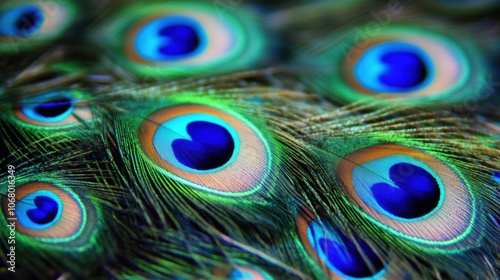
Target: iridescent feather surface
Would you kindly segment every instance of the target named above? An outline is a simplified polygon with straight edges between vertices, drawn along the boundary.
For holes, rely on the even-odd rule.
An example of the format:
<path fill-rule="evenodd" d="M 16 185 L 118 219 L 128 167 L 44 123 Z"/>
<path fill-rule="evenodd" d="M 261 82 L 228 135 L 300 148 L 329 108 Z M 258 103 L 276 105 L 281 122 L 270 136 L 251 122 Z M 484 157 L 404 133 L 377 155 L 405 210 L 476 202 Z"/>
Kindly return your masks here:
<path fill-rule="evenodd" d="M 135 1 L 22 0 L 0 2 L 0 201 L 0 279 L 386 279 L 498 279 L 500 275 L 500 87 L 500 2 L 494 0 L 474 1 L 363 1 L 332 0 L 246 1 L 241 0 Z"/>

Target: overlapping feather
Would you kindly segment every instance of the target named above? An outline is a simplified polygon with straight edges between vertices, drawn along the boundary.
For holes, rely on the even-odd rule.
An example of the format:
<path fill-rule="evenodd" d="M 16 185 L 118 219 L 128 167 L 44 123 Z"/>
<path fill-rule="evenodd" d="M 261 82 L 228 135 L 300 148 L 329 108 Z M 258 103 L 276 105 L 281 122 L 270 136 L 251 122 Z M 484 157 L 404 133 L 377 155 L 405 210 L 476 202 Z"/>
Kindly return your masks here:
<path fill-rule="evenodd" d="M 500 119 L 497 109 L 497 43 L 493 37 L 469 32 L 485 26 L 495 35 L 498 23 L 487 15 L 480 21 L 481 7 L 471 13 L 457 7 L 456 13 L 443 15 L 442 5 L 427 14 L 416 4 L 403 3 L 406 10 L 381 30 L 390 33 L 397 28 L 447 43 L 450 57 L 462 52 L 465 64 L 456 67 L 468 80 L 460 87 L 424 100 L 400 97 L 396 102 L 352 97 L 341 77 L 350 74 L 330 60 L 332 47 L 351 42 L 344 40 L 373 13 L 381 17 L 384 3 L 329 1 L 274 3 L 227 1 L 199 1 L 188 4 L 179 1 L 108 3 L 69 1 L 62 11 L 85 11 L 45 36 L 37 36 L 37 22 L 30 20 L 33 36 L 20 38 L 0 32 L 1 66 L 6 70 L 0 74 L 0 102 L 1 166 L 15 166 L 16 209 L 13 216 L 8 210 L 8 186 L 2 183 L 2 215 L 1 219 L 2 277 L 25 279 L 130 279 L 259 279 L 497 279 L 499 272 L 499 243 Z M 191 28 L 189 48 L 196 47 L 191 30 L 199 31 L 187 16 L 203 14 L 227 29 L 236 28 L 241 52 L 228 60 L 215 56 L 191 69 L 175 59 L 148 69 L 129 61 L 123 50 L 139 46 L 134 29 L 171 27 L 167 33 Z M 16 216 L 16 274 L 9 271 L 8 217 Z M 446 26 L 457 26 L 457 18 L 468 22 L 459 26 L 469 34 L 467 40 L 448 33 Z M 81 23 L 87 35 L 74 37 L 71 28 Z M 0 4 L 0 21 L 14 4 Z M 6 42 L 15 43 L 20 52 L 4 47 Z M 9 174 L 7 167 L 1 172 L 6 181 Z M 160 60 L 173 58 L 163 53 Z M 172 16 L 169 11 L 183 12 Z"/>

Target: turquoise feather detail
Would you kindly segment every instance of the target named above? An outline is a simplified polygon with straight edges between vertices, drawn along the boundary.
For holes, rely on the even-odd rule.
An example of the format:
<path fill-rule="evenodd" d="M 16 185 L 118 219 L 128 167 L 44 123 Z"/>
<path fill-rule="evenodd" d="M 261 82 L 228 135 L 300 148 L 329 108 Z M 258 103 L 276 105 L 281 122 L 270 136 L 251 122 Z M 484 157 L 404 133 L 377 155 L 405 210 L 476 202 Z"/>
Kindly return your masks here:
<path fill-rule="evenodd" d="M 452 8 L 447 1 L 396 2 L 327 0 L 255 1 L 198 0 L 188 1 L 95 1 L 11 0 L 0 3 L 0 191 L 0 279 L 466 279 L 498 279 L 500 270 L 500 119 L 497 83 L 500 72 L 498 5 L 492 1 L 455 1 Z"/>

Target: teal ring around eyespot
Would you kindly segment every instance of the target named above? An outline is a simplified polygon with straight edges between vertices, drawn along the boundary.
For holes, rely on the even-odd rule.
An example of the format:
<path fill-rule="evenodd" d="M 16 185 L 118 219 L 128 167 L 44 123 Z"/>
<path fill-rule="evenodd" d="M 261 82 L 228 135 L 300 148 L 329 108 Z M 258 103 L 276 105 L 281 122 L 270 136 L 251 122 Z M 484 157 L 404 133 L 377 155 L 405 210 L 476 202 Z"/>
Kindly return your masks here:
<path fill-rule="evenodd" d="M 40 122 L 52 122 L 54 123 L 59 122 L 71 115 L 75 107 L 74 99 L 70 92 L 60 91 L 51 92 L 22 100 L 21 109 L 22 111 L 27 117 Z M 48 100 L 52 98 L 65 98 L 71 101 L 70 107 L 62 114 L 58 116 L 54 117 L 47 117 L 43 116 L 36 112 L 36 107 Z"/>

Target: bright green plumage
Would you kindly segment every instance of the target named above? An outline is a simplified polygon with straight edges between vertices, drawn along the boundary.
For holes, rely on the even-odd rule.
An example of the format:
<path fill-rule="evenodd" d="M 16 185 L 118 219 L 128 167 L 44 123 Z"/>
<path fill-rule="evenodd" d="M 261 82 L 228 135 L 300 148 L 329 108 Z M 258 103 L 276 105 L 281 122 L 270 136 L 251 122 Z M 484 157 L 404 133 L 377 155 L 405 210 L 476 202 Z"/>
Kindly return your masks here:
<path fill-rule="evenodd" d="M 498 20 L 483 11 L 498 7 L 486 1 L 483 6 L 464 3 L 449 14 L 437 3 L 399 3 L 403 10 L 360 38 L 358 30 L 398 9 L 380 1 L 325 1 L 269 3 L 262 1 L 125 1 L 71 1 L 53 3 L 67 20 L 59 25 L 50 25 L 54 11 L 43 10 L 47 2 L 11 1 L 0 5 L 0 102 L 0 165 L 2 169 L 0 231 L 1 279 L 428 279 L 497 279 L 500 267 L 500 118 L 497 108 L 498 44 L 491 34 L 497 34 Z M 7 50 L 4 43 L 16 41 L 19 51 Z"/>

